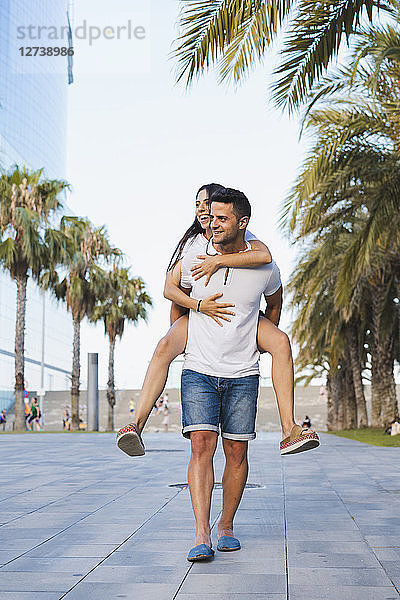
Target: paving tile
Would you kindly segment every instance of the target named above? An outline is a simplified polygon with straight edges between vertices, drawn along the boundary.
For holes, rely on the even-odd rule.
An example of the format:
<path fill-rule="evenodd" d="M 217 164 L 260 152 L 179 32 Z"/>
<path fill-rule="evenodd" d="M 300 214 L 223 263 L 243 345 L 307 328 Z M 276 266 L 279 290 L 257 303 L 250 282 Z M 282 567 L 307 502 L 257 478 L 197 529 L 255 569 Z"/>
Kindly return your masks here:
<path fill-rule="evenodd" d="M 1 591 L 1 596 L 2 600 L 59 600 L 60 596 L 60 592 L 22 592 L 24 591 L 13 592 Z"/>
<path fill-rule="evenodd" d="M 189 574 L 189 579 L 194 574 L 228 574 L 233 572 L 236 574 L 240 573 L 247 574 L 258 574 L 262 575 L 269 574 L 276 574 L 285 576 L 285 562 L 280 558 L 269 559 L 262 561 L 245 562 L 245 557 L 240 560 L 231 561 L 228 557 L 235 553 L 226 553 L 227 556 L 217 556 L 216 560 L 199 563 L 194 564 Z M 239 554 L 237 551 L 235 554 Z"/>
<path fill-rule="evenodd" d="M 224 593 L 245 593 L 249 594 L 258 593 L 263 593 L 267 594 L 271 592 L 281 594 L 285 593 L 286 585 L 286 580 L 283 575 L 271 574 L 266 573 L 262 575 L 256 574 L 249 575 L 232 573 L 228 574 L 196 574 L 191 571 L 181 587 L 182 593 L 189 593 L 194 589 L 204 594 L 209 593 L 215 594 Z"/>
<path fill-rule="evenodd" d="M 343 600 L 399 600 L 399 596 L 393 587 L 383 587 L 357 586 L 323 585 L 292 585 L 289 585 L 289 594 L 290 600 Z"/>
<path fill-rule="evenodd" d="M 7 539 L 3 539 L 0 534 L 0 543 L 2 551 L 7 550 L 12 550 L 16 549 L 20 551 L 20 553 L 27 551 L 33 548 L 44 541 L 40 539 L 34 538 L 17 538 L 7 537 Z"/>
<path fill-rule="evenodd" d="M 177 551 L 173 552 L 169 551 L 167 557 L 164 551 L 156 552 L 143 552 L 139 550 L 134 552 L 115 551 L 103 564 L 107 566 L 122 566 L 129 567 L 141 565 L 146 566 L 151 565 L 155 568 L 165 565 L 167 560 L 169 565 L 181 564 L 185 564 L 186 554 L 181 551 Z"/>
<path fill-rule="evenodd" d="M 124 598 L 142 600 L 172 600 L 177 589 L 175 585 L 161 583 L 141 584 L 123 583 L 125 584 L 115 583 L 89 583 L 84 581 L 65 596 L 66 600 L 107 600 L 119 598 Z"/>
<path fill-rule="evenodd" d="M 312 542 L 323 541 L 331 542 L 338 541 L 348 542 L 349 541 L 362 541 L 362 534 L 358 531 L 351 531 L 338 529 L 336 530 L 324 530 L 308 531 L 294 530 L 288 529 L 287 536 L 289 541 L 303 541 L 307 540 Z"/>
<path fill-rule="evenodd" d="M 326 553 L 324 552 L 335 553 L 352 554 L 365 553 L 369 554 L 371 551 L 364 541 L 360 540 L 356 542 L 322 540 L 314 541 L 310 540 L 304 541 L 294 540 L 288 540 L 288 548 L 289 556 L 304 553 Z"/>
<path fill-rule="evenodd" d="M 371 553 L 365 552 L 357 554 L 349 553 L 328 553 L 330 552 L 314 553 L 310 552 L 298 554 L 294 554 L 290 552 L 288 554 L 288 565 L 290 570 L 293 567 L 315 568 L 338 567 L 365 568 L 379 568 L 380 564 L 375 556 Z"/>
<path fill-rule="evenodd" d="M 7 572 L 1 569 L 0 588 L 0 598 L 5 591 L 16 592 L 64 592 L 71 588 L 80 578 L 80 576 L 75 576 L 70 573 L 38 573 L 33 576 L 31 572 Z"/>
<path fill-rule="evenodd" d="M 71 573 L 83 575 L 85 574 L 98 564 L 101 559 L 97 558 L 87 558 L 77 557 L 39 558 L 26 555 L 25 556 L 14 560 L 3 568 L 1 573 L 8 572 L 18 572 L 22 571 L 26 572 L 49 573 Z"/>
<path fill-rule="evenodd" d="M 143 565 L 137 566 L 116 566 L 114 565 L 108 566 L 106 562 L 101 565 L 93 571 L 86 577 L 85 581 L 89 583 L 97 582 L 110 583 L 175 583 L 178 585 L 187 572 L 189 565 L 187 561 L 172 565 L 168 565 L 168 558 L 166 557 L 164 565 L 157 565 L 147 566 Z"/>
<path fill-rule="evenodd" d="M 331 586 L 335 585 L 344 586 L 386 586 L 390 585 L 390 581 L 382 569 L 376 568 L 367 568 L 363 569 L 357 568 L 339 568 L 327 567 L 322 569 L 312 568 L 302 568 L 294 567 L 289 569 L 289 584 L 303 584 L 305 585 L 311 581 L 317 585 L 324 585 Z"/>
<path fill-rule="evenodd" d="M 96 558 L 98 557 L 103 558 L 115 550 L 115 544 L 102 544 L 80 545 L 74 544 L 68 545 L 59 543 L 57 537 L 28 552 L 25 557 L 33 556 L 36 558 L 75 558 Z"/>

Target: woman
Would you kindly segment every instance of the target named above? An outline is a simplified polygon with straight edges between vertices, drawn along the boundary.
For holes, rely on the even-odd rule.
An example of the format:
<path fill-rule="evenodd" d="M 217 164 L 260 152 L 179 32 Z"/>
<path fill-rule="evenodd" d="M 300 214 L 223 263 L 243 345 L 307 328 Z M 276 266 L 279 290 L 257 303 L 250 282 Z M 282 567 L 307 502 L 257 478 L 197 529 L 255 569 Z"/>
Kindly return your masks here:
<path fill-rule="evenodd" d="M 186 345 L 188 325 L 187 309 L 196 309 L 198 301 L 188 296 L 179 288 L 180 274 L 180 260 L 189 248 L 197 250 L 202 262 L 191 269 L 195 279 L 205 277 L 205 286 L 213 273 L 220 267 L 253 267 L 272 262 L 272 258 L 268 248 L 247 230 L 245 239 L 251 243 L 251 251 L 210 257 L 205 255 L 206 246 L 212 235 L 210 226 L 209 199 L 215 191 L 224 187 L 217 184 L 209 184 L 201 187 L 196 194 L 196 219 L 177 245 L 168 267 L 164 291 L 164 296 L 172 301 L 171 314 L 171 328 L 158 344 L 147 371 L 137 408 L 136 421 L 119 430 L 117 434 L 117 443 L 119 448 L 131 456 L 142 455 L 146 452 L 140 435 L 156 400 L 164 389 L 170 364 L 174 358 L 183 353 Z M 290 436 L 295 425 L 293 413 L 293 364 L 289 340 L 285 333 L 281 332 L 268 318 L 260 317 L 259 322 L 257 340 L 260 351 L 271 353 L 273 360 L 272 376 L 277 399 L 284 440 Z M 216 321 L 219 325 L 223 326 L 222 321 L 229 321 L 229 315 L 234 315 L 232 304 L 216 302 L 223 294 L 215 294 L 202 301 L 200 311 Z M 300 432 L 301 428 L 296 426 Z"/>

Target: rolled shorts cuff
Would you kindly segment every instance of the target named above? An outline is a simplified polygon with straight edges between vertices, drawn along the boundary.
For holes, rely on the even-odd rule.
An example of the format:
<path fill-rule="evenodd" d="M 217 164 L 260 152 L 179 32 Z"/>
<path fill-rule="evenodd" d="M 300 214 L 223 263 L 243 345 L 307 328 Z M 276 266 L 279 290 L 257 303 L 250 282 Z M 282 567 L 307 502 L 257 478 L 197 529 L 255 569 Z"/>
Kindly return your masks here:
<path fill-rule="evenodd" d="M 182 430 L 183 437 L 190 438 L 190 432 L 195 431 L 212 431 L 216 433 L 218 436 L 219 432 L 219 428 L 217 426 L 210 424 L 198 424 L 194 425 L 191 425 L 185 426 Z"/>
<path fill-rule="evenodd" d="M 256 438 L 256 434 L 255 432 L 247 434 L 238 434 L 228 433 L 222 432 L 222 437 L 228 439 L 236 441 L 248 441 L 252 440 Z"/>

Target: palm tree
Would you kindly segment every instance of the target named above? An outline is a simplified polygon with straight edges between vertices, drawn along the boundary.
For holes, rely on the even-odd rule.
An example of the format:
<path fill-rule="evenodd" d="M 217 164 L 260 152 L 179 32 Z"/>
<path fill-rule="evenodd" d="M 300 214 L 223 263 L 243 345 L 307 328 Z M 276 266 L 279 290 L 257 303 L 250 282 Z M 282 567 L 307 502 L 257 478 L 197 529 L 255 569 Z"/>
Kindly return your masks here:
<path fill-rule="evenodd" d="M 128 269 L 114 265 L 112 271 L 106 274 L 102 295 L 97 302 L 90 317 L 91 322 L 103 321 L 105 332 L 109 340 L 109 356 L 107 389 L 108 411 L 108 419 L 107 430 L 114 431 L 114 407 L 116 402 L 115 395 L 114 360 L 116 337 L 122 338 L 126 322 L 137 324 L 140 319 L 146 320 L 147 316 L 146 305 L 151 306 L 152 302 L 145 289 L 145 284 L 141 278 L 130 278 Z"/>
<path fill-rule="evenodd" d="M 30 276 L 38 280 L 42 271 L 48 264 L 50 257 L 43 235 L 51 217 L 61 206 L 59 198 L 60 192 L 69 187 L 65 181 L 57 180 L 47 180 L 43 178 L 43 170 L 33 171 L 15 166 L 6 174 L 0 176 L 0 263 L 16 283 L 17 291 L 15 342 L 15 430 L 25 430 L 24 393 L 24 354 L 26 297 L 27 283 Z"/>
<path fill-rule="evenodd" d="M 357 300 L 352 304 L 350 317 L 335 301 L 334 293 L 341 264 L 347 247 L 351 241 L 351 232 L 340 224 L 332 227 L 330 231 L 313 242 L 316 246 L 306 247 L 292 275 L 289 289 L 292 295 L 292 305 L 297 314 L 292 328 L 293 338 L 299 345 L 299 354 L 296 361 L 298 367 L 303 374 L 297 377 L 297 381 L 309 382 L 316 377 L 320 378 L 325 372 L 328 383 L 328 429 L 363 427 L 368 425 L 365 399 L 362 383 L 362 373 L 365 367 L 365 334 L 366 306 L 368 289 L 366 285 L 358 285 Z"/>
<path fill-rule="evenodd" d="M 61 221 L 59 235 L 64 237 L 66 241 L 66 249 L 60 260 L 66 272 L 60 282 L 59 274 L 52 268 L 42 280 L 43 285 L 52 288 L 57 298 L 66 302 L 67 308 L 72 313 L 73 327 L 73 354 L 71 380 L 71 423 L 72 429 L 79 430 L 79 398 L 80 376 L 80 326 L 84 316 L 90 316 L 98 298 L 102 293 L 105 272 L 100 267 L 112 258 L 120 255 L 120 251 L 110 245 L 104 227 L 97 228 L 92 225 L 87 218 L 63 217 Z"/>
<path fill-rule="evenodd" d="M 363 108 L 350 110 L 349 108 L 313 110 L 307 118 L 317 134 L 314 147 L 304 166 L 284 211 L 283 219 L 299 239 L 316 239 L 330 232 L 333 226 L 341 223 L 352 235 L 342 259 L 337 279 L 332 290 L 336 305 L 343 308 L 346 318 L 352 322 L 351 306 L 355 304 L 361 282 L 366 282 L 370 291 L 371 331 L 369 347 L 372 365 L 372 425 L 377 426 L 390 423 L 398 414 L 393 372 L 394 360 L 394 343 L 399 310 L 393 302 L 398 290 L 398 279 L 400 256 L 400 168 L 399 155 L 387 131 L 391 132 L 389 116 L 383 118 L 379 111 L 383 106 L 379 104 L 373 114 L 372 101 L 368 111 Z"/>
<path fill-rule="evenodd" d="M 184 80 L 189 87 L 194 78 L 198 77 L 212 66 L 217 65 L 221 81 L 231 78 L 239 83 L 249 72 L 256 61 L 261 61 L 279 32 L 283 34 L 283 47 L 281 64 L 276 70 L 277 81 L 274 86 L 275 98 L 279 105 L 285 105 L 290 109 L 298 107 L 305 99 L 336 56 L 343 42 L 349 43 L 351 35 L 361 28 L 361 22 L 364 15 L 372 23 L 379 9 L 392 13 L 397 4 L 397 0 L 323 0 L 243 0 L 182 0 L 179 21 L 180 32 L 174 52 L 178 65 L 177 81 Z"/>

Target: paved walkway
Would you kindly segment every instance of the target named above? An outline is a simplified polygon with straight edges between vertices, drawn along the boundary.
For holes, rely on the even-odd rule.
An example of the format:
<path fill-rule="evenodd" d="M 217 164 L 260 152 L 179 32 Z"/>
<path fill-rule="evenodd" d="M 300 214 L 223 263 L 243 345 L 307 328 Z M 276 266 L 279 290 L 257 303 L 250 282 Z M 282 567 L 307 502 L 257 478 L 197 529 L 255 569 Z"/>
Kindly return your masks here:
<path fill-rule="evenodd" d="M 116 449 L 110 434 L 50 434 L 0 435 L 1 476 L 0 497 L 0 599 L 79 600 L 126 598 L 137 600 L 265 600 L 392 600 L 400 598 L 400 449 L 374 447 L 327 435 L 322 436 L 323 446 L 315 451 L 282 459 L 278 453 L 278 434 L 264 433 L 251 444 L 251 466 L 249 482 L 264 486 L 246 491 L 236 519 L 236 532 L 242 543 L 241 552 L 217 555 L 212 562 L 190 565 L 185 556 L 192 543 L 193 520 L 187 489 L 168 486 L 185 482 L 189 443 L 176 434 L 150 434 L 144 437 L 149 451 L 144 458 L 130 459 Z M 217 522 L 221 504 L 221 490 L 214 492 L 212 521 Z M 221 480 L 222 455 L 219 449 L 216 461 L 216 480 Z"/>

